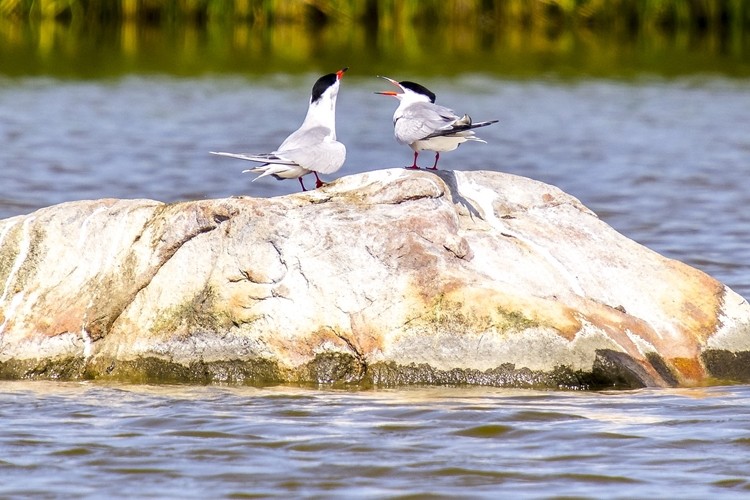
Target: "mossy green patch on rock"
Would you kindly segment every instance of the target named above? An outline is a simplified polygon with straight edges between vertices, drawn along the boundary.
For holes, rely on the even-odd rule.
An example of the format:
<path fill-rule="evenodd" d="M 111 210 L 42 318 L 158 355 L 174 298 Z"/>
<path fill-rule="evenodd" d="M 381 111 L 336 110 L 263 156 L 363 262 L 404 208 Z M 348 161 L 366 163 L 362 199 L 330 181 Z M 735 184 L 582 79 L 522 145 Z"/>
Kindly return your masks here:
<path fill-rule="evenodd" d="M 727 350 L 715 349 L 711 349 L 702 353 L 701 360 L 707 372 L 712 378 L 720 380 L 730 380 L 736 382 L 746 383 L 750 382 L 750 352 L 746 351 L 736 353 Z"/>
<path fill-rule="evenodd" d="M 154 357 L 143 357 L 130 360 L 97 359 L 88 363 L 82 358 L 65 358 L 50 360 L 10 360 L 0 363 L 0 379 L 93 380 L 105 380 L 139 384 L 200 384 L 223 383 L 260 386 L 290 383 L 317 386 L 321 385 L 362 389 L 374 387 L 395 387 L 413 385 L 487 386 L 532 389 L 592 390 L 640 388 L 651 384 L 638 363 L 627 355 L 611 351 L 600 351 L 591 371 L 574 370 L 564 366 L 559 366 L 550 371 L 539 371 L 507 364 L 486 370 L 456 368 L 448 370 L 437 369 L 427 364 L 400 365 L 393 362 L 380 362 L 369 365 L 351 354 L 336 352 L 319 353 L 313 360 L 296 368 L 280 367 L 276 361 L 260 358 L 249 360 L 195 361 L 186 365 Z M 749 355 L 728 361 L 738 370 L 736 363 L 750 357 Z"/>
<path fill-rule="evenodd" d="M 520 331 L 530 328 L 541 326 L 539 323 L 527 317 L 520 311 L 510 310 L 497 305 L 494 310 L 490 310 L 485 314 L 477 313 L 476 309 L 468 308 L 462 303 L 449 299 L 443 294 L 439 294 L 433 301 L 425 313 L 414 319 L 442 329 L 458 331 L 485 331 L 493 329 L 499 332 Z"/>
<path fill-rule="evenodd" d="M 501 331 L 521 331 L 530 328 L 540 326 L 540 324 L 528 318 L 522 313 L 518 311 L 511 311 L 497 306 L 496 311 L 501 319 L 501 321 L 495 320 L 495 327 Z"/>
<path fill-rule="evenodd" d="M 228 314 L 216 310 L 216 294 L 211 286 L 207 286 L 188 301 L 165 310 L 155 319 L 151 328 L 151 333 L 162 334 L 193 332 L 197 330 L 208 331 L 225 331 L 235 324 Z"/>
<path fill-rule="evenodd" d="M 298 368 L 293 370 L 295 382 L 307 384 L 311 383 L 316 384 L 323 384 L 344 385 L 359 384 L 364 378 L 367 372 L 367 365 L 353 355 L 347 353 L 333 352 L 318 353 L 314 359 Z"/>
<path fill-rule="evenodd" d="M 505 364 L 489 370 L 463 369 L 439 370 L 426 364 L 399 365 L 395 363 L 376 363 L 368 368 L 368 377 L 363 381 L 376 386 L 431 385 L 474 385 L 531 389 L 557 389 L 576 390 L 599 389 L 610 386 L 607 380 L 596 379 L 591 373 L 572 370 L 566 367 L 557 367 L 551 372 L 534 371 L 527 368 L 517 368 L 511 364 Z"/>
<path fill-rule="evenodd" d="M 44 359 L 40 360 L 34 359 L 11 359 L 4 362 L 0 362 L 0 379 L 5 380 L 73 380 L 85 378 L 85 359 L 77 357 L 66 357 L 68 358 Z"/>
<path fill-rule="evenodd" d="M 143 357 L 132 360 L 116 361 L 100 360 L 91 364 L 86 371 L 87 377 L 99 380 L 111 380 L 130 383 L 145 384 L 182 384 L 186 383 L 195 384 L 228 383 L 261 386 L 281 383 L 285 381 L 276 363 L 267 359 L 214 361 L 210 362 L 198 361 L 185 365 L 153 357 Z"/>

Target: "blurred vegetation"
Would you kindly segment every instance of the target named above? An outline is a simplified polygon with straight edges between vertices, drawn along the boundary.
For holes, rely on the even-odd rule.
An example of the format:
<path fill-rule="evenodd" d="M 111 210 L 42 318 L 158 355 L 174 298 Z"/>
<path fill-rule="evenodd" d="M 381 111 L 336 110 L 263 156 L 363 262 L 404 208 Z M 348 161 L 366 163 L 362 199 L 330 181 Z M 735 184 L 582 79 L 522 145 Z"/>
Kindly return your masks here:
<path fill-rule="evenodd" d="M 95 77 L 137 72 L 158 72 L 190 75 L 211 72 L 307 71 L 323 67 L 356 66 L 368 72 L 450 74 L 469 71 L 512 76 L 559 75 L 628 76 L 645 72 L 668 75 L 708 72 L 739 76 L 750 76 L 750 0 L 259 0 L 0 0 L 0 74 L 18 75 L 41 74 L 76 77 Z"/>

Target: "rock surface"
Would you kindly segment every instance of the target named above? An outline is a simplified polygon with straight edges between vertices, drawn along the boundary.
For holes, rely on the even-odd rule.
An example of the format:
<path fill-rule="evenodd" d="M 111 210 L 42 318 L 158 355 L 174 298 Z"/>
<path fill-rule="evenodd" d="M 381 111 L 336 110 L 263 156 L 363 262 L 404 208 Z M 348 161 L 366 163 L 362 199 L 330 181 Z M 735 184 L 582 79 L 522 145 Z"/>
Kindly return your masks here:
<path fill-rule="evenodd" d="M 392 169 L 344 177 L 319 190 L 270 199 L 244 197 L 168 204 L 147 200 L 105 200 L 70 202 L 0 222 L 0 378 L 89 378 L 133 381 L 356 384 L 463 383 L 531 387 L 589 388 L 693 385 L 727 381 L 750 382 L 750 307 L 745 299 L 703 272 L 664 257 L 617 233 L 577 200 L 552 186 L 513 175 L 487 172 L 432 172 Z"/>

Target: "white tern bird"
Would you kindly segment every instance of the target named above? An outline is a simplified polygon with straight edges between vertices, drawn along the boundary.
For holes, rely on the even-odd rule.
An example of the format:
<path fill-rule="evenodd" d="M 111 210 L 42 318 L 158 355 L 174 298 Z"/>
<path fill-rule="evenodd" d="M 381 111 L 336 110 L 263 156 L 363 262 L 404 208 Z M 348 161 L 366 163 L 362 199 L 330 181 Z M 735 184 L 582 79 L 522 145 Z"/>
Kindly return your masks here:
<path fill-rule="evenodd" d="M 393 116 L 395 138 L 398 143 L 410 146 L 414 153 L 414 163 L 407 169 L 419 169 L 416 162 L 420 151 L 435 151 L 435 161 L 431 170 L 437 170 L 437 165 L 441 152 L 454 150 L 461 144 L 468 141 L 487 142 L 476 137 L 473 129 L 490 125 L 499 121 L 495 120 L 473 123 L 470 116 L 465 114 L 461 117 L 449 108 L 435 104 L 436 95 L 420 84 L 408 81 L 399 82 L 386 77 L 381 77 L 397 86 L 402 92 L 382 91 L 375 93 L 397 98 L 400 102 Z"/>
<path fill-rule="evenodd" d="M 287 179 L 298 178 L 303 191 L 307 191 L 301 177 L 312 172 L 315 176 L 317 189 L 323 185 L 317 173 L 328 174 L 338 171 L 345 161 L 346 149 L 344 145 L 336 140 L 335 121 L 335 110 L 340 81 L 348 67 L 320 77 L 313 86 L 307 114 L 300 128 L 287 137 L 279 147 L 271 153 L 257 154 L 228 153 L 224 152 L 210 152 L 214 154 L 263 163 L 263 165 L 243 171 L 261 174 L 255 179 L 270 175 L 277 179 Z"/>

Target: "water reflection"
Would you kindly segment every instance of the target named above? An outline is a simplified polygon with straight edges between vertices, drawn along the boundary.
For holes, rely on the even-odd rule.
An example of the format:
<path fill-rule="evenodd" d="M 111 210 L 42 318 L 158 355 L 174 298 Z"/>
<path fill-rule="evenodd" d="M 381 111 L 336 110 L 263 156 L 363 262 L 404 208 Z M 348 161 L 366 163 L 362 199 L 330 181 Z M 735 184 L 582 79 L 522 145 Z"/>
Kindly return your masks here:
<path fill-rule="evenodd" d="M 465 72 L 527 77 L 542 75 L 630 77 L 644 72 L 666 75 L 676 75 L 706 72 L 738 76 L 750 75 L 750 38 L 741 30 L 731 32 L 691 30 L 667 31 L 647 26 L 636 32 L 625 30 L 591 30 L 584 27 L 551 29 L 545 25 L 474 21 L 470 22 L 381 22 L 375 27 L 365 23 L 337 22 L 318 24 L 288 22 L 268 25 L 223 20 L 201 23 L 154 24 L 126 20 L 121 23 L 71 23 L 45 19 L 31 23 L 0 17 L 0 73 L 13 76 L 41 74 L 69 77 L 107 77 L 135 72 L 192 75 L 219 73 L 317 72 L 321 69 L 346 65 L 367 73 L 398 73 L 403 71 L 415 75 L 453 75 Z"/>

